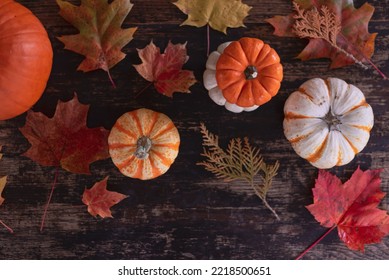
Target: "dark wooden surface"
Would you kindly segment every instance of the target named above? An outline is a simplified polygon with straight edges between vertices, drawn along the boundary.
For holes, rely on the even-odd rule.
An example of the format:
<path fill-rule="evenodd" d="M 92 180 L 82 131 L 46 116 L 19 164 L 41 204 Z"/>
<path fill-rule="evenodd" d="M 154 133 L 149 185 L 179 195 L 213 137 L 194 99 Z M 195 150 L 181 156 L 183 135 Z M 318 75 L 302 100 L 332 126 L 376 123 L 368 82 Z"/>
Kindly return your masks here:
<path fill-rule="evenodd" d="M 368 146 L 348 166 L 331 169 L 343 180 L 347 179 L 359 164 L 362 168 L 384 168 L 382 189 L 389 193 L 389 81 L 385 81 L 372 71 L 353 66 L 330 71 L 326 59 L 304 62 L 294 59 L 307 41 L 291 38 L 280 38 L 272 35 L 273 28 L 263 20 L 277 14 L 288 14 L 291 9 L 291 0 L 244 0 L 253 7 L 245 21 L 247 28 L 229 29 L 227 35 L 211 30 L 211 51 L 221 43 L 245 36 L 259 37 L 272 45 L 279 53 L 283 61 L 285 77 L 279 94 L 269 103 L 252 113 L 233 114 L 214 104 L 201 84 L 206 58 L 206 29 L 178 25 L 187 17 L 167 0 L 131 0 L 135 5 L 124 23 L 124 27 L 138 27 L 134 40 L 125 47 L 126 59 L 111 70 L 117 89 L 111 86 L 104 71 L 87 73 L 75 72 L 83 57 L 65 50 L 56 37 L 63 34 L 73 34 L 77 31 L 58 15 L 59 10 L 54 0 L 20 1 L 37 15 L 48 31 L 54 50 L 53 70 L 45 93 L 33 109 L 52 116 L 57 100 L 70 100 L 76 91 L 82 103 L 91 104 L 88 126 L 103 126 L 109 130 L 123 112 L 143 107 L 163 112 L 172 118 L 179 130 L 182 141 L 179 157 L 166 175 L 151 181 L 140 181 L 122 176 L 109 159 L 92 164 L 92 176 L 77 175 L 61 170 L 43 234 L 39 232 L 40 221 L 54 175 L 54 168 L 41 166 L 22 156 L 30 145 L 17 129 L 24 125 L 25 115 L 0 123 L 0 144 L 4 145 L 4 157 L 0 164 L 0 175 L 9 175 L 9 181 L 4 192 L 5 202 L 0 208 L 0 218 L 15 230 L 13 236 L 0 226 L 0 259 L 289 259 L 293 259 L 326 231 L 304 207 L 312 202 L 311 190 L 318 170 L 296 155 L 282 133 L 283 104 L 289 94 L 307 79 L 315 77 L 339 77 L 361 88 L 375 112 L 375 123 Z M 270 162 L 280 160 L 281 166 L 268 199 L 282 218 L 278 222 L 244 182 L 222 183 L 195 163 L 201 160 L 201 137 L 198 126 L 203 121 L 210 130 L 219 135 L 224 146 L 231 137 L 248 136 Z M 140 63 L 136 50 L 145 46 L 152 40 L 163 49 L 170 39 L 175 43 L 188 41 L 189 60 L 185 68 L 194 70 L 199 83 L 192 87 L 192 94 L 177 94 L 173 100 L 160 95 L 151 87 L 139 97 L 134 96 L 148 84 L 134 70 L 132 64 Z M 306 255 L 305 259 L 389 259 L 389 237 L 379 244 L 367 246 L 365 253 L 350 251 L 339 239 L 335 230 Z M 129 198 L 112 208 L 114 219 L 96 219 L 89 215 L 81 201 L 83 190 L 110 174 L 109 189 L 128 194 Z M 370 32 L 379 32 L 373 61 L 389 75 L 389 0 L 370 0 L 376 9 L 369 27 Z M 389 198 L 385 198 L 380 207 L 388 209 Z M 354 2 L 358 8 L 365 2 L 359 0 Z"/>

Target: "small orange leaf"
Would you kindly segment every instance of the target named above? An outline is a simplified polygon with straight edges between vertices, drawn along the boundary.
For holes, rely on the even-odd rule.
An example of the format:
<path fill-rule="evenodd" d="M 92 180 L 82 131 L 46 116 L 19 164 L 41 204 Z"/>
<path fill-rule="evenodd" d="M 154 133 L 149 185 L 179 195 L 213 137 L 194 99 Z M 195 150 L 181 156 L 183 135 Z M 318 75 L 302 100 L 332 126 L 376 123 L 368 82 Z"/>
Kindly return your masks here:
<path fill-rule="evenodd" d="M 110 208 L 124 199 L 128 197 L 128 196 L 115 192 L 109 191 L 105 188 L 107 187 L 107 182 L 109 177 L 108 176 L 100 182 L 95 183 L 93 187 L 89 189 L 85 189 L 84 194 L 83 192 L 82 202 L 88 206 L 88 211 L 91 215 L 95 217 L 98 215 L 104 218 L 108 217 L 113 218 L 111 213 Z"/>

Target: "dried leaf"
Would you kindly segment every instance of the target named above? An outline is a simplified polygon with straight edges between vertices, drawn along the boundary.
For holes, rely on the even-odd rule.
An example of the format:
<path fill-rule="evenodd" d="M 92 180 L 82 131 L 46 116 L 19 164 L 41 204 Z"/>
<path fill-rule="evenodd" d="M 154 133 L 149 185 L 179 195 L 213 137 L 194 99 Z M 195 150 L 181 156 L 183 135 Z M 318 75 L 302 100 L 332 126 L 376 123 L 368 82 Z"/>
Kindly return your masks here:
<path fill-rule="evenodd" d="M 53 118 L 49 118 L 43 114 L 38 112 L 29 111 L 27 115 L 25 126 L 20 129 L 22 133 L 28 140 L 32 146 L 24 155 L 44 166 L 60 166 L 64 169 L 70 172 L 84 174 L 90 174 L 89 165 L 98 160 L 109 158 L 107 139 L 109 132 L 103 128 L 88 128 L 86 125 L 89 105 L 82 105 L 75 96 L 70 102 L 63 102 L 59 101 Z"/>
<path fill-rule="evenodd" d="M 172 44 L 170 41 L 163 54 L 160 53 L 160 49 L 151 41 L 151 43 L 143 49 L 138 49 L 139 55 L 143 63 L 138 65 L 133 65 L 139 74 L 148 81 L 153 83 L 158 92 L 169 97 L 172 97 L 174 92 L 190 93 L 189 89 L 196 81 L 196 80 L 192 71 L 182 70 L 183 65 L 187 62 L 188 58 L 186 48 L 186 44 Z"/>
<path fill-rule="evenodd" d="M 188 19 L 181 24 L 184 25 L 189 25 L 197 27 L 201 27 L 207 24 L 214 29 L 226 34 L 227 30 L 227 27 L 233 28 L 244 27 L 243 21 L 248 15 L 248 13 L 251 7 L 241 2 L 241 0 L 190 0 L 192 1 L 184 0 L 179 0 L 174 3 L 183 13 L 188 15 Z"/>
<path fill-rule="evenodd" d="M 122 29 L 121 26 L 133 6 L 130 0 L 115 0 L 108 5 L 108 0 L 82 0 L 80 6 L 76 6 L 66 1 L 61 0 L 57 0 L 60 10 L 60 15 L 81 32 L 75 35 L 66 35 L 57 38 L 66 45 L 64 48 L 85 56 L 85 58 L 77 69 L 86 72 L 99 69 L 109 72 L 112 67 L 125 58 L 125 54 L 120 50 L 133 39 L 133 35 L 137 28 L 132 28 Z"/>
<path fill-rule="evenodd" d="M 107 218 L 108 217 L 113 218 L 111 213 L 110 208 L 124 199 L 128 197 L 128 196 L 115 192 L 110 191 L 106 190 L 108 178 L 108 176 L 101 181 L 96 183 L 93 187 L 89 189 L 85 189 L 82 200 L 84 204 L 88 205 L 88 211 L 91 215 L 95 217 L 98 215 L 103 218 Z"/>
<path fill-rule="evenodd" d="M 306 206 L 318 222 L 323 226 L 329 228 L 337 227 L 339 237 L 350 249 L 364 251 L 364 244 L 379 243 L 384 236 L 389 235 L 389 217 L 387 212 L 377 208 L 380 202 L 385 195 L 380 189 L 381 180 L 380 177 L 381 170 L 371 170 L 363 171 L 358 168 L 353 174 L 349 180 L 343 184 L 337 177 L 324 170 L 320 170 L 313 192 L 314 198 L 314 204 Z"/>
<path fill-rule="evenodd" d="M 368 24 L 374 11 L 374 7 L 366 3 L 358 9 L 355 9 L 352 0 L 344 0 L 334 1 L 322 0 L 316 1 L 294 0 L 296 13 L 285 16 L 276 16 L 267 20 L 275 29 L 274 35 L 288 37 L 303 37 L 309 38 L 309 43 L 305 48 L 298 56 L 301 60 L 306 60 L 320 58 L 330 58 L 332 61 L 331 68 L 337 68 L 352 64 L 359 61 L 371 63 L 370 59 L 374 52 L 374 43 L 377 33 L 370 34 L 368 31 Z M 336 38 L 331 38 L 335 34 L 330 34 L 329 40 L 322 36 L 317 36 L 316 32 L 311 33 L 312 37 L 304 32 L 299 32 L 303 26 L 308 27 L 307 21 L 303 24 L 303 18 L 307 19 L 310 26 L 319 29 L 319 33 L 330 29 L 332 33 L 336 32 Z M 335 17 L 335 21 L 331 18 Z"/>
<path fill-rule="evenodd" d="M 201 123 L 200 129 L 203 136 L 203 151 L 202 156 L 206 157 L 205 161 L 198 163 L 198 165 L 204 166 L 205 169 L 215 174 L 217 178 L 222 179 L 228 182 L 240 179 L 248 182 L 255 192 L 258 197 L 262 200 L 265 205 L 275 216 L 278 220 L 279 217 L 272 207 L 268 203 L 266 199 L 267 193 L 271 187 L 273 178 L 277 175 L 277 171 L 279 167 L 279 163 L 277 162 L 273 165 L 266 164 L 263 160 L 259 149 L 251 146 L 247 138 L 243 138 L 243 142 L 240 138 L 231 139 L 226 150 L 223 150 L 219 145 L 217 136 L 209 132 L 203 123 Z M 256 184 L 255 179 L 258 174 L 262 180 L 262 184 Z"/>

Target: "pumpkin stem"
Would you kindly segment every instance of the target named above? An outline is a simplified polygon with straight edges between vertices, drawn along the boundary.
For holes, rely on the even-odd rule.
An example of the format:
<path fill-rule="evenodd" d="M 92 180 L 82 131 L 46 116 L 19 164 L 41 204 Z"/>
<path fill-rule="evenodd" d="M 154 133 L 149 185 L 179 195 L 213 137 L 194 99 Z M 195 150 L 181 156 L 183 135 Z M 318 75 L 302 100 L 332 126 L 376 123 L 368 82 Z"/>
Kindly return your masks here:
<path fill-rule="evenodd" d="M 257 78 L 258 74 L 258 71 L 256 67 L 251 65 L 247 67 L 244 72 L 246 79 L 249 80 Z"/>
<path fill-rule="evenodd" d="M 330 130 L 339 130 L 338 127 L 338 125 L 342 124 L 340 119 L 335 115 L 334 115 L 330 112 L 328 112 L 326 116 L 323 118 L 326 122 L 329 127 Z"/>
<path fill-rule="evenodd" d="M 150 138 L 146 136 L 141 136 L 137 141 L 137 147 L 135 152 L 134 153 L 135 156 L 139 159 L 144 159 L 148 158 L 149 154 L 149 152 L 152 146 L 152 142 Z"/>

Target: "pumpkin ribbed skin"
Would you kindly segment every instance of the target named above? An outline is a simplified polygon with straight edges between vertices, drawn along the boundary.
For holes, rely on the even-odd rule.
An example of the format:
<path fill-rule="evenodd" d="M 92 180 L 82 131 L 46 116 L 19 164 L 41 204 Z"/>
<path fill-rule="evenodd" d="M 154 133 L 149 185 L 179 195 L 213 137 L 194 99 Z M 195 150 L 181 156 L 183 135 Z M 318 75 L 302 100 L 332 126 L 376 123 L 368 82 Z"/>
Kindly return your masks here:
<path fill-rule="evenodd" d="M 292 146 L 298 155 L 306 159 L 315 167 L 324 169 L 347 164 L 365 147 L 369 140 L 370 132 L 374 123 L 374 117 L 372 109 L 366 101 L 362 92 L 356 87 L 336 78 L 329 78 L 326 80 L 316 78 L 307 81 L 296 91 L 291 94 L 285 103 L 284 110 L 285 117 L 284 122 L 284 132 L 287 139 L 291 142 Z"/>
<path fill-rule="evenodd" d="M 38 19 L 28 9 L 12 0 L 0 0 L 0 97 L 1 101 L 0 116 L 0 120 L 10 119 L 25 112 L 35 104 L 41 96 L 46 86 L 51 71 L 53 54 L 52 48 L 46 31 Z"/>
<path fill-rule="evenodd" d="M 180 137 L 177 129 L 171 119 L 165 115 L 151 110 L 142 108 L 134 111 L 128 112 L 121 116 L 116 122 L 110 133 L 108 140 L 109 146 L 109 150 L 112 160 L 122 174 L 129 177 L 144 180 L 153 179 L 167 172 L 177 156 L 179 151 Z M 140 141 L 146 138 L 150 140 L 149 144 L 151 144 L 147 153 L 141 153 L 145 158 L 140 158 L 139 154 Z"/>
<path fill-rule="evenodd" d="M 209 91 L 209 95 L 214 101 L 220 105 L 225 105 L 228 110 L 235 112 L 250 111 L 267 102 L 278 93 L 283 77 L 283 69 L 278 55 L 275 50 L 261 40 L 254 38 L 249 38 L 245 37 L 237 41 L 222 44 L 218 49 L 209 56 L 204 77 L 204 85 Z"/>

